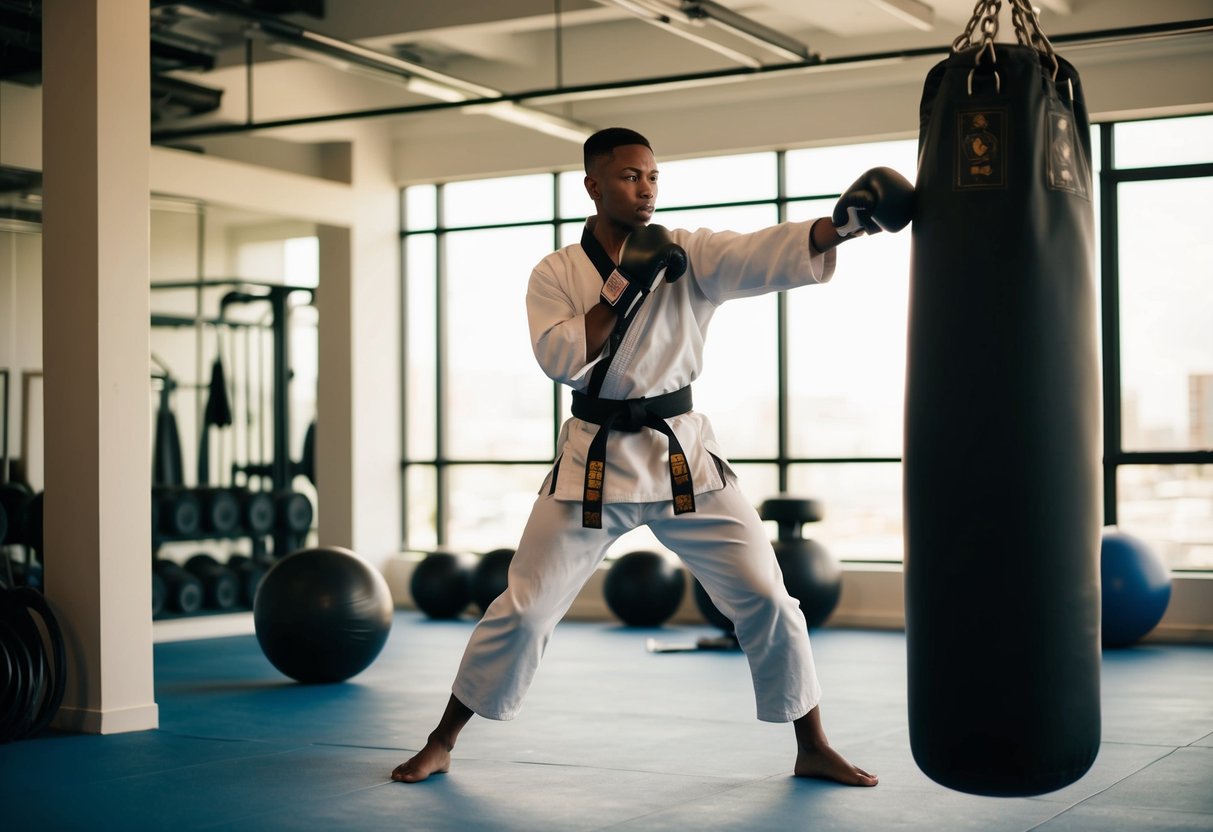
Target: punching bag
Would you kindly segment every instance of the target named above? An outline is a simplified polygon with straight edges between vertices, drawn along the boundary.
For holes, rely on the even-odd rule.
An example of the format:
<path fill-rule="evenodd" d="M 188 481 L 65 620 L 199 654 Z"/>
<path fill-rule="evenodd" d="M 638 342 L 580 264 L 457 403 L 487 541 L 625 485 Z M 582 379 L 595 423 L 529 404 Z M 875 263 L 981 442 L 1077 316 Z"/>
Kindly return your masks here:
<path fill-rule="evenodd" d="M 909 722 L 912 753 L 923 773 L 944 786 L 968 793 L 996 796 L 1036 795 L 1061 788 L 1085 774 L 1100 747 L 1100 640 L 1101 418 L 1088 120 L 1074 67 L 1055 56 L 1029 6 L 1012 2 L 1019 44 L 994 44 L 1000 3 L 978 3 L 968 30 L 926 78 L 922 100 L 909 315 L 904 463 L 906 612 Z M 965 44 L 979 22 L 984 42 Z"/>

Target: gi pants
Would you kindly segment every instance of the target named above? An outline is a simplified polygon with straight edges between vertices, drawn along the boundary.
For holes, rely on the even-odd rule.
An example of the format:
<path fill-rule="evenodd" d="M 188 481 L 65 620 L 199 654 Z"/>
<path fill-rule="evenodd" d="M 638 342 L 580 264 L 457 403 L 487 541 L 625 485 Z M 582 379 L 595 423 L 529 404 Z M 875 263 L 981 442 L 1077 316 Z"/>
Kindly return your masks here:
<path fill-rule="evenodd" d="M 783 723 L 803 716 L 818 704 L 821 695 L 804 618 L 797 601 L 787 593 L 770 540 L 757 513 L 736 486 L 733 476 L 727 476 L 724 489 L 696 495 L 696 511 L 675 516 L 670 502 L 605 504 L 602 529 L 588 529 L 581 526 L 581 503 L 543 494 L 536 502 L 509 569 L 508 588 L 489 607 L 471 635 L 452 688 L 453 695 L 474 712 L 488 718 L 507 720 L 516 717 L 554 629 L 618 536 L 646 524 L 662 544 L 677 553 L 706 590 L 719 610 L 734 622 L 736 634 L 748 661 L 756 697 L 758 720 Z"/>

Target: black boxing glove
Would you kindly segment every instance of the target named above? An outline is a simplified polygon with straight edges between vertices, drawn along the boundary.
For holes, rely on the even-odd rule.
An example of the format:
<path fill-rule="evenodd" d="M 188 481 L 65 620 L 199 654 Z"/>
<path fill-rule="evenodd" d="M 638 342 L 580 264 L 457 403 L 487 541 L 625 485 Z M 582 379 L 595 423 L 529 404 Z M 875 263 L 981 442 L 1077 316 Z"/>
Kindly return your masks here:
<path fill-rule="evenodd" d="M 884 230 L 894 232 L 900 231 L 911 221 L 914 207 L 914 189 L 912 184 L 896 171 L 887 167 L 878 167 L 869 170 L 862 175 L 842 194 L 833 211 L 832 220 L 840 237 L 844 237 L 863 232 L 873 234 Z"/>
<path fill-rule="evenodd" d="M 662 278 L 667 282 L 674 282 L 683 275 L 687 266 L 686 250 L 671 240 L 668 229 L 660 225 L 651 224 L 636 229 L 625 240 L 621 252 L 619 265 L 603 284 L 600 300 L 614 310 L 618 316 L 625 318 L 630 315 L 647 294 L 651 292 Z"/>

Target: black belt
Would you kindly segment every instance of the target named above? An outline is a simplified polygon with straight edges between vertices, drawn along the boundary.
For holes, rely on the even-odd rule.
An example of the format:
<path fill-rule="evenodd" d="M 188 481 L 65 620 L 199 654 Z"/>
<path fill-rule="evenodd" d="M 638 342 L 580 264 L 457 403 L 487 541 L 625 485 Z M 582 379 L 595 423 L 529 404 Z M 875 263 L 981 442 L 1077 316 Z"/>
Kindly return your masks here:
<path fill-rule="evenodd" d="M 637 432 L 646 427 L 664 434 L 668 439 L 670 476 L 675 514 L 693 512 L 695 508 L 692 478 L 685 454 L 674 432 L 665 420 L 692 411 L 691 386 L 686 386 L 676 391 L 651 398 L 616 400 L 596 398 L 577 391 L 573 392 L 572 411 L 573 417 L 601 426 L 591 443 L 588 451 L 583 496 L 583 528 L 601 528 L 602 496 L 604 487 L 606 448 L 609 431 Z"/>

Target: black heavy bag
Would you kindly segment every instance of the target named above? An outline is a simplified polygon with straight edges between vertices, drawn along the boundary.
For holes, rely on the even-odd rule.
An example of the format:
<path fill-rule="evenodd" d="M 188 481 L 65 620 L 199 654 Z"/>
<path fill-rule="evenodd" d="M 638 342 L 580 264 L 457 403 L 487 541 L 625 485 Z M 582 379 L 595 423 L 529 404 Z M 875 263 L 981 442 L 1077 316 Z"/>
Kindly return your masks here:
<path fill-rule="evenodd" d="M 1041 794 L 1068 785 L 1088 771 L 1100 745 L 1100 622 L 1101 432 L 1088 122 L 1077 75 L 1039 36 L 1017 45 L 995 45 L 990 31 L 985 44 L 957 49 L 927 75 L 922 102 L 908 335 L 904 469 L 909 728 L 914 759 L 925 774 L 942 785 L 965 792 L 997 796 Z"/>

